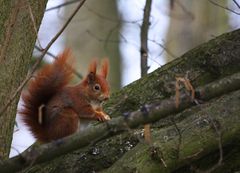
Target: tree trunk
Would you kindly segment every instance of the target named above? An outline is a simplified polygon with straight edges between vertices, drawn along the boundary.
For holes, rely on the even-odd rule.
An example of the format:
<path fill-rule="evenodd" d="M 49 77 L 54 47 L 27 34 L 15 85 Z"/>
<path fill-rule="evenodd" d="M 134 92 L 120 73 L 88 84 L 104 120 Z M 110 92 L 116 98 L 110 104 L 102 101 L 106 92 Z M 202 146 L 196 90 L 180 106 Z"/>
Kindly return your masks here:
<path fill-rule="evenodd" d="M 178 114 L 174 114 L 154 123 L 152 129 L 153 146 L 149 146 L 143 142 L 142 133 L 142 129 L 133 130 L 99 141 L 93 141 L 91 145 L 68 154 L 51 161 L 27 169 L 21 172 L 111 172 L 138 172 L 142 173 L 149 172 L 187 172 L 205 170 L 219 172 L 235 171 L 240 170 L 239 166 L 240 164 L 239 158 L 240 154 L 239 148 L 239 126 L 240 120 L 239 115 L 240 109 L 239 105 L 240 89 L 238 84 L 238 89 L 232 92 L 221 91 L 222 96 L 206 101 L 201 104 L 185 110 Z M 158 69 L 152 73 L 129 85 L 113 95 L 110 101 L 105 105 L 105 109 L 112 117 L 119 116 L 124 116 L 127 118 L 130 112 L 140 109 L 143 113 L 147 111 L 149 104 L 168 98 L 175 94 L 175 77 L 188 75 L 188 78 L 195 88 L 204 85 L 240 71 L 240 29 L 232 32 L 225 34 L 189 51 L 181 57 Z M 223 165 L 220 158 L 219 153 L 223 153 Z M 204 94 L 211 95 L 210 91 Z"/>
<path fill-rule="evenodd" d="M 2 0 L 0 3 L 0 98 L 1 108 L 5 106 L 10 96 L 15 92 L 26 75 L 28 70 L 36 38 L 36 34 L 33 23 L 30 16 L 29 7 L 30 6 L 35 20 L 35 24 L 37 28 L 39 28 L 46 4 L 48 0 L 43 0 L 37 1 L 33 0 L 29 1 L 17 0 L 19 1 L 11 0 Z M 12 136 L 15 119 L 17 105 L 19 98 L 19 93 L 17 97 L 4 113 L 0 115 L 0 122 L 1 126 L 0 133 L 0 158 L 7 158 L 9 154 L 12 138 Z"/>
<path fill-rule="evenodd" d="M 194 0 L 176 0 L 173 8 L 170 12 L 170 25 L 168 31 L 167 37 L 166 46 L 172 53 L 178 57 L 187 51 L 200 44 L 210 39 L 214 36 L 220 35 L 228 29 L 228 17 L 226 11 L 214 5 L 207 0 L 200 0 L 202 1 Z M 166 57 L 167 63 L 173 59 L 170 57 Z M 228 4 L 226 0 L 222 3 Z"/>

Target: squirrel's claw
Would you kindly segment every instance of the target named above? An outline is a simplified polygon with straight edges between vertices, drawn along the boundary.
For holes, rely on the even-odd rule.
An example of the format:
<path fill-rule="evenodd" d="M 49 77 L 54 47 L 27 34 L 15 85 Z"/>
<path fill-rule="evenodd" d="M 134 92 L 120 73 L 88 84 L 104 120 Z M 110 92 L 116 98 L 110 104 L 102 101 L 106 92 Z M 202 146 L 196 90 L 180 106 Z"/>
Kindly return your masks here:
<path fill-rule="evenodd" d="M 108 116 L 106 113 L 105 113 L 101 111 L 94 111 L 97 113 L 95 114 L 98 120 L 101 121 L 105 121 L 110 120 L 109 114 Z"/>
<path fill-rule="evenodd" d="M 109 115 L 105 114 L 105 120 L 110 120 L 111 119 Z"/>

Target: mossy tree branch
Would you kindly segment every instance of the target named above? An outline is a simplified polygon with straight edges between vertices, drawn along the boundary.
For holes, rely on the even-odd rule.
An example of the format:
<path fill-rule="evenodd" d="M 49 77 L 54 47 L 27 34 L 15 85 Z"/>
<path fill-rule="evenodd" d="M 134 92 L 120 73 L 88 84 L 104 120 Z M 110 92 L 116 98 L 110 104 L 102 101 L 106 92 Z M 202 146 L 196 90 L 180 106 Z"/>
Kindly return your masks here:
<path fill-rule="evenodd" d="M 175 114 L 189 107 L 193 106 L 192 101 L 187 94 L 182 94 L 182 97 L 180 99 L 180 103 L 178 108 L 176 108 L 175 101 L 174 97 L 154 103 L 150 105 L 145 105 L 141 110 L 133 112 L 128 115 L 123 116 L 113 119 L 106 123 L 100 124 L 85 131 L 58 141 L 52 143 L 31 148 L 19 156 L 17 156 L 5 162 L 0 164 L 0 171 L 9 171 L 13 172 L 23 168 L 27 166 L 40 163 L 45 162 L 67 153 L 88 145 L 94 141 L 101 140 L 103 133 L 105 138 L 112 135 L 117 134 L 123 131 L 126 131 L 130 128 L 135 128 L 142 124 L 154 122 L 167 116 L 168 115 Z M 200 98 L 204 100 L 208 100 L 216 97 L 225 93 L 240 89 L 240 73 L 237 73 L 230 76 L 206 85 L 198 90 L 198 93 L 200 93 Z"/>
<path fill-rule="evenodd" d="M 108 173 L 112 172 L 119 173 L 131 172 L 135 171 L 141 173 L 164 172 L 176 172 L 180 173 L 193 172 L 210 172 L 210 170 L 218 172 L 226 172 L 230 170 L 239 170 L 239 159 L 240 125 L 239 127 L 240 119 L 239 114 L 240 110 L 239 103 L 240 90 L 228 94 L 216 99 L 212 100 L 206 104 L 199 105 L 185 111 L 175 116 L 176 126 L 173 123 L 158 130 L 153 130 L 153 146 L 151 147 L 143 143 L 139 143 L 138 145 L 128 152 L 108 169 L 101 172 Z M 218 164 L 220 151 L 223 152 L 223 161 Z M 214 127 L 214 123 L 217 127 L 217 131 Z M 219 141 L 219 134 L 220 133 L 221 140 Z M 220 143 L 222 147 L 218 148 Z M 178 131 L 176 128 L 177 125 Z M 180 131 L 181 137 L 179 134 Z"/>

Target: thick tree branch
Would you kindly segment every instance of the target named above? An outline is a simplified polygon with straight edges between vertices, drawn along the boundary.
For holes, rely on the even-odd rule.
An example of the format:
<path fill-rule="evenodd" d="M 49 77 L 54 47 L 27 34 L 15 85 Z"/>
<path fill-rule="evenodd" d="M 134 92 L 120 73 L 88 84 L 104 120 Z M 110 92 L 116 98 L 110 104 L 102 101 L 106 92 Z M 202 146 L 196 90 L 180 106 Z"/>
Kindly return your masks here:
<path fill-rule="evenodd" d="M 143 143 L 140 143 L 113 164 L 109 169 L 100 171 L 104 173 L 124 173 L 133 171 L 143 173 L 149 173 L 156 172 L 163 173 L 176 172 L 180 173 L 191 172 L 209 172 L 214 170 L 214 172 L 227 172 L 230 170 L 239 170 L 239 157 L 240 125 L 239 127 L 240 119 L 239 115 L 240 109 L 239 105 L 240 89 L 207 102 L 206 104 L 198 105 L 180 113 L 175 116 L 176 123 L 181 133 L 181 144 L 179 148 L 179 133 L 176 131 L 175 126 L 170 124 L 159 129 L 153 129 L 153 139 L 154 147 L 158 151 L 155 157 L 153 158 L 149 150 L 150 146 Z M 216 124 L 218 131 L 221 131 L 221 135 L 220 140 L 218 134 L 212 124 Z M 163 158 L 165 164 L 159 159 Z"/>
<path fill-rule="evenodd" d="M 167 116 L 171 114 L 174 114 L 179 112 L 194 105 L 191 100 L 187 94 L 182 94 L 180 100 L 179 108 L 175 108 L 175 101 L 174 97 L 154 103 L 150 105 L 145 105 L 143 109 L 131 113 L 122 117 L 115 118 L 110 121 L 106 123 L 100 124 L 85 131 L 63 139 L 52 143 L 35 147 L 29 149 L 19 156 L 17 156 L 2 163 L 0 163 L 0 172 L 8 171 L 13 172 L 20 170 L 29 165 L 33 165 L 45 162 L 53 159 L 59 156 L 83 147 L 97 140 L 101 140 L 101 138 L 114 135 L 126 130 L 130 127 L 131 128 L 135 128 L 142 124 L 154 122 Z M 208 100 L 229 92 L 240 89 L 240 73 L 237 73 L 227 77 L 211 83 L 205 86 L 198 89 L 197 90 L 202 100 Z"/>

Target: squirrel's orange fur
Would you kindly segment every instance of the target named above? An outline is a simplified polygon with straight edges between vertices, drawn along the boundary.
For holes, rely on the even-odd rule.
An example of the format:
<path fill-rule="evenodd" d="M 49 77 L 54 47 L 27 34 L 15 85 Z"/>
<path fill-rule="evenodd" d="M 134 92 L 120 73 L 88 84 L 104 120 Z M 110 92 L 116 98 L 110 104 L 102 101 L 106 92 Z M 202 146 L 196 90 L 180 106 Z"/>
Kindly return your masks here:
<path fill-rule="evenodd" d="M 92 61 L 89 66 L 88 75 L 78 84 L 74 86 L 67 86 L 72 76 L 72 67 L 66 64 L 71 57 L 71 53 L 69 49 L 66 49 L 57 59 L 53 64 L 49 64 L 42 68 L 30 82 L 28 88 L 27 93 L 23 94 L 23 99 L 24 103 L 23 107 L 19 112 L 24 122 L 29 128 L 33 135 L 41 142 L 49 142 L 69 135 L 77 131 L 79 127 L 79 123 L 80 119 L 93 119 L 103 121 L 110 119 L 108 115 L 104 113 L 101 106 L 102 102 L 109 98 L 109 86 L 106 78 L 108 73 L 109 65 L 108 61 L 104 59 L 101 69 L 100 74 L 96 74 L 97 68 L 97 64 L 96 60 Z"/>

